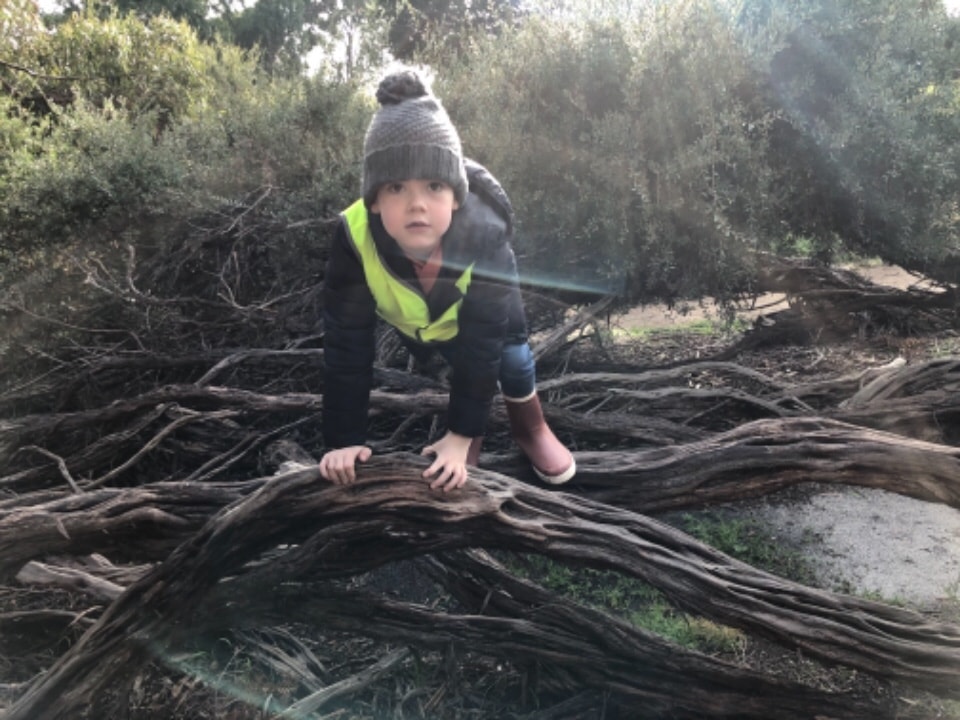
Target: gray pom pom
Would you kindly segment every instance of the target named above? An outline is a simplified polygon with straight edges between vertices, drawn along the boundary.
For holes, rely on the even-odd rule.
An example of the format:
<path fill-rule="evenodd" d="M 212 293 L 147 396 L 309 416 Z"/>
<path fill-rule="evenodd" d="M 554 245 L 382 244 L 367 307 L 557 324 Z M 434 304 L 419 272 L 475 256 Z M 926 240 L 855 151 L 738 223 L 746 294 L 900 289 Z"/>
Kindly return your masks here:
<path fill-rule="evenodd" d="M 412 70 L 404 70 L 389 75 L 383 78 L 378 87 L 376 97 L 380 105 L 396 105 L 406 100 L 421 97 L 429 94 L 426 84 L 419 74 Z"/>

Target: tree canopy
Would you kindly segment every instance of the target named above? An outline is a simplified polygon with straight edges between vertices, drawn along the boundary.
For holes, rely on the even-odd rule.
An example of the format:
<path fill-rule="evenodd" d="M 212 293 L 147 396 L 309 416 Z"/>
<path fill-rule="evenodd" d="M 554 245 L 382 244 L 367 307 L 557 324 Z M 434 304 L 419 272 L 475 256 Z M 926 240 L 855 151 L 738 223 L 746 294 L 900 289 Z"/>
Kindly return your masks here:
<path fill-rule="evenodd" d="M 6 269 L 31 266 L 31 253 L 100 242 L 99 223 L 122 224 L 128 242 L 153 246 L 155 222 L 172 223 L 271 185 L 290 222 L 310 222 L 321 213 L 334 213 L 356 192 L 360 142 L 372 107 L 369 89 L 387 55 L 429 63 L 469 154 L 489 166 L 507 188 L 518 210 L 517 248 L 525 278 L 549 291 L 576 298 L 613 290 L 629 300 L 689 300 L 711 295 L 727 301 L 755 291 L 767 256 L 801 254 L 822 262 L 852 254 L 876 256 L 949 284 L 957 280 L 960 209 L 957 21 L 938 1 L 789 3 L 784 0 L 570 3 L 536 6 L 452 2 L 363 4 L 268 0 L 207 3 L 157 0 L 151 3 L 63 2 L 59 14 L 42 15 L 32 2 L 5 5 L 0 70 L 5 110 L 0 131 L 0 208 Z M 320 72 L 304 74 L 309 53 Z"/>

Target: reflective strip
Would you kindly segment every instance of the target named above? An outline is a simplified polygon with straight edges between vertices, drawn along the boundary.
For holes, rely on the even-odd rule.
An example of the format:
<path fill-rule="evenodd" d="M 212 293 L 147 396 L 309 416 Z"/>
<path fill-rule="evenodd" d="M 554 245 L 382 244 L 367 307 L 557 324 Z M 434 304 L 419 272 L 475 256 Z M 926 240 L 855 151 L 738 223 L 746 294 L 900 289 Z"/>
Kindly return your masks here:
<path fill-rule="evenodd" d="M 428 305 L 424 297 L 394 276 L 384 264 L 378 252 L 369 227 L 368 212 L 362 199 L 357 201 L 343 213 L 349 236 L 360 257 L 366 281 L 375 300 L 377 314 L 404 334 L 422 343 L 440 342 L 453 339 L 458 333 L 458 312 L 463 301 L 462 297 L 431 322 Z M 471 281 L 473 265 L 471 262 L 454 285 L 465 295 Z"/>

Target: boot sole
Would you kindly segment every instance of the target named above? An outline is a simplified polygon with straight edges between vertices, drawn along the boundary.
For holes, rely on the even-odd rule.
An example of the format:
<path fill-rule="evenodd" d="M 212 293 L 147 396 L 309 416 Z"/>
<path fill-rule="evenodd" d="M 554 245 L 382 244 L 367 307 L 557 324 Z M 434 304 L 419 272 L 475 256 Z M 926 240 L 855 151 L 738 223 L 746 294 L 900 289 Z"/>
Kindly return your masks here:
<path fill-rule="evenodd" d="M 573 461 L 568 469 L 558 475 L 548 475 L 539 470 L 536 466 L 532 466 L 535 473 L 543 482 L 552 485 L 560 485 L 566 483 L 576 475 L 576 463 L 574 459 Z"/>

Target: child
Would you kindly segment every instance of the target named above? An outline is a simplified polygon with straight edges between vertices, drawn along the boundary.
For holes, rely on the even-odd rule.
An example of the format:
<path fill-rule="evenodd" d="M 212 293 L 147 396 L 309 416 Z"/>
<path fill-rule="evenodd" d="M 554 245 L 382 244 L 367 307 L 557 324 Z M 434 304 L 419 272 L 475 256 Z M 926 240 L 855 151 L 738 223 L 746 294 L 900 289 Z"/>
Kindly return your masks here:
<path fill-rule="evenodd" d="M 575 475 L 575 460 L 546 424 L 535 389 L 535 367 L 528 341 L 512 246 L 512 212 L 504 192 L 488 172 L 463 158 L 459 137 L 442 106 L 415 71 L 405 70 L 385 76 L 378 88 L 379 109 L 371 121 L 364 142 L 363 197 L 343 212 L 330 252 L 324 287 L 325 367 L 323 430 L 327 451 L 320 461 L 320 474 L 337 485 L 355 480 L 355 462 L 368 460 L 372 452 L 365 442 L 377 315 L 393 325 L 415 357 L 437 349 L 452 367 L 446 435 L 422 450 L 436 458 L 422 475 L 431 480 L 431 488 L 456 489 L 467 480 L 467 464 L 475 465 L 491 404 L 499 382 L 514 438 L 545 482 L 560 485 Z"/>

